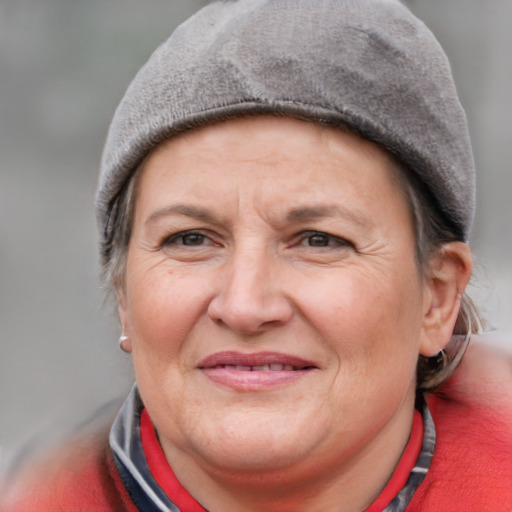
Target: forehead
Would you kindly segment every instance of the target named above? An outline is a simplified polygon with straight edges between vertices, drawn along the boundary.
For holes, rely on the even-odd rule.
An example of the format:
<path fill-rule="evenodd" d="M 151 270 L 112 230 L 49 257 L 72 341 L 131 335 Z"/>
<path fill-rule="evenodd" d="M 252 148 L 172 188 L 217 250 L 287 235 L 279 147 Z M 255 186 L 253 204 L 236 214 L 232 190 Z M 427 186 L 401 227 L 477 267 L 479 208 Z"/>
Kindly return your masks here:
<path fill-rule="evenodd" d="M 313 122 L 277 116 L 255 116 L 225 121 L 191 130 L 161 143 L 147 157 L 141 170 L 138 201 L 156 207 L 159 202 L 163 208 L 173 197 L 178 199 L 186 197 L 221 208 L 235 194 L 239 200 L 248 195 L 262 204 L 289 200 L 318 202 L 335 200 L 343 202 L 360 202 L 362 207 L 377 200 L 393 202 L 403 191 L 396 178 L 397 168 L 390 155 L 378 145 L 347 131 Z"/>
<path fill-rule="evenodd" d="M 188 146 L 201 146 L 202 152 L 197 156 L 203 156 L 226 139 L 235 139 L 240 143 L 248 143 L 247 147 L 243 147 L 238 144 L 228 144 L 227 150 L 224 154 L 226 159 L 241 152 L 248 154 L 249 146 L 256 150 L 256 143 L 273 143 L 277 138 L 281 139 L 281 146 L 283 153 L 288 149 L 308 143 L 308 146 L 315 145 L 319 148 L 325 146 L 334 151 L 341 145 L 349 146 L 362 155 L 367 155 L 372 158 L 378 158 L 389 163 L 393 161 L 392 157 L 387 151 L 377 144 L 343 128 L 317 122 L 283 116 L 271 115 L 255 115 L 230 119 L 206 125 L 183 132 L 164 141 L 151 150 L 146 158 L 145 162 L 157 156 L 163 152 L 182 151 Z"/>

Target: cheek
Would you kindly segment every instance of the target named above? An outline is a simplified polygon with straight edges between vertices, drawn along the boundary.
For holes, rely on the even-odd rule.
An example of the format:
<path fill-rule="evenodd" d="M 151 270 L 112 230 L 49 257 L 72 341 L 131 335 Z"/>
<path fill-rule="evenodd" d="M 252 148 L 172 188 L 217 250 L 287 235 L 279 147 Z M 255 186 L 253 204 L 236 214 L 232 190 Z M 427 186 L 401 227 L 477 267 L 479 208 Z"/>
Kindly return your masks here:
<path fill-rule="evenodd" d="M 369 271 L 344 272 L 338 278 L 332 277 L 323 281 L 317 279 L 312 281 L 310 286 L 303 287 L 309 292 L 303 299 L 308 301 L 309 320 L 336 353 L 340 367 L 351 365 L 353 372 L 365 378 L 386 373 L 391 367 L 403 368 L 409 375 L 414 368 L 419 351 L 418 347 L 421 328 L 421 290 L 416 270 L 413 268 L 409 271 L 381 274 Z"/>
<path fill-rule="evenodd" d="M 155 267 L 147 272 L 139 275 L 128 281 L 129 313 L 135 353 L 138 346 L 147 350 L 159 352 L 163 355 L 167 352 L 176 353 L 180 348 L 186 336 L 193 328 L 205 310 L 209 301 L 208 281 L 201 273 L 185 275 L 177 270 L 167 270 L 162 267 Z"/>
<path fill-rule="evenodd" d="M 136 379 L 143 401 L 156 419 L 162 415 L 159 425 L 172 424 L 179 408 L 176 404 L 180 404 L 185 392 L 184 385 L 184 378 L 190 371 L 190 352 L 195 347 L 186 341 L 191 339 L 191 334 L 201 322 L 208 300 L 207 283 L 203 275 L 190 275 L 186 278 L 177 271 L 167 271 L 161 266 L 128 279 L 129 311 L 133 351 L 132 358 Z M 173 404 L 174 413 L 169 413 L 169 404 Z"/>

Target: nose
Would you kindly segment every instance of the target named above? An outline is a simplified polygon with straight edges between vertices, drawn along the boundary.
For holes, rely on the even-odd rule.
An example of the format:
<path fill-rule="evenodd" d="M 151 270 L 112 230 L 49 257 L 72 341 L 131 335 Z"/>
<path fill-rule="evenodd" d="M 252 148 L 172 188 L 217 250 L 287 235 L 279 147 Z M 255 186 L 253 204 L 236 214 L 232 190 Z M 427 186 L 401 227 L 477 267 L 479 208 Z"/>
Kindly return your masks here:
<path fill-rule="evenodd" d="M 276 326 L 284 325 L 292 318 L 293 312 L 292 304 L 280 285 L 283 276 L 279 273 L 279 263 L 276 259 L 262 251 L 258 255 L 252 250 L 250 255 L 239 251 L 225 266 L 221 275 L 219 288 L 218 292 L 211 301 L 208 308 L 208 315 L 214 321 L 242 334 L 253 334 L 262 332 Z"/>

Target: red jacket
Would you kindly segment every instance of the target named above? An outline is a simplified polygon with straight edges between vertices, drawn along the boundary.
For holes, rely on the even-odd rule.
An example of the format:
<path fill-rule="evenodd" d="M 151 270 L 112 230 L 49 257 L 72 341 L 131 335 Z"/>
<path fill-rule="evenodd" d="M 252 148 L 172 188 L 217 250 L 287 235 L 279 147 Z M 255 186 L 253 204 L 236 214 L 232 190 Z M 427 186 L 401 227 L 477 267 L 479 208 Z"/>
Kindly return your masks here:
<path fill-rule="evenodd" d="M 512 361 L 493 350 L 476 344 L 469 349 L 457 373 L 437 392 L 428 399 L 437 434 L 437 442 L 432 464 L 424 482 L 420 485 L 407 509 L 408 512 L 512 512 Z M 23 475 L 5 491 L 0 499 L 0 512 L 137 512 L 117 472 L 108 443 L 108 427 L 100 431 L 82 437 Z"/>
<path fill-rule="evenodd" d="M 424 481 L 417 490 L 407 510 L 411 512 L 512 512 L 512 358 L 503 352 L 475 343 L 467 351 L 460 366 L 450 380 L 437 392 L 427 399 L 436 429 L 436 446 L 431 466 Z"/>

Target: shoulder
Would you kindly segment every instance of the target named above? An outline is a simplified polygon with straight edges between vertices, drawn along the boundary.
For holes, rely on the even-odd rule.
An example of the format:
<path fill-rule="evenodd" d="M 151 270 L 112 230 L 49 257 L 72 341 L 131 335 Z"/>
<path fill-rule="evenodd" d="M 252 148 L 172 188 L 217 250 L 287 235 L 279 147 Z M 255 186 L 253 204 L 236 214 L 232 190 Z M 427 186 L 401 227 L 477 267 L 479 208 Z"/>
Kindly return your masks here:
<path fill-rule="evenodd" d="M 493 408 L 507 419 L 512 419 L 512 340 L 507 344 L 500 340 L 497 335 L 490 333 L 486 335 L 477 336 L 472 341 L 457 370 L 453 376 L 434 396 L 440 399 L 444 399 L 474 407 Z"/>
<path fill-rule="evenodd" d="M 512 510 L 512 355 L 510 351 L 494 345 L 484 336 L 473 341 L 454 375 L 435 393 L 427 399 L 436 426 L 436 447 L 431 467 L 413 502 L 423 506 L 411 510 L 427 510 L 431 512 L 453 509 L 447 503 L 458 509 L 495 512 Z"/>
<path fill-rule="evenodd" d="M 123 512 L 137 512 L 118 475 L 108 441 L 109 425 L 104 425 L 76 436 L 51 453 L 40 457 L 8 480 L 0 498 L 0 510 L 8 512 L 57 512 L 61 511 L 72 512 L 106 512 L 110 511 Z"/>

